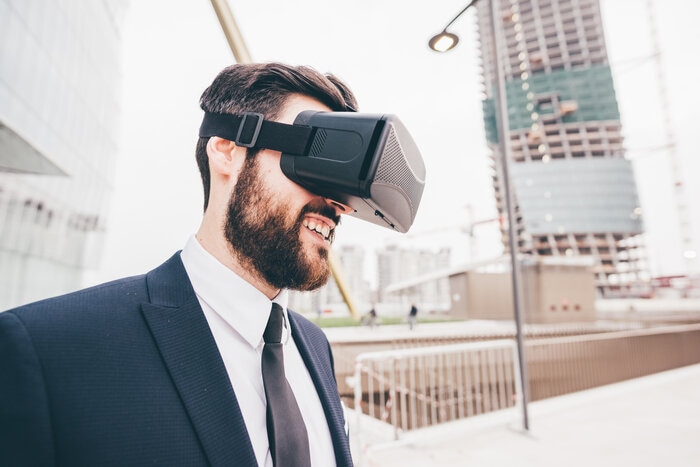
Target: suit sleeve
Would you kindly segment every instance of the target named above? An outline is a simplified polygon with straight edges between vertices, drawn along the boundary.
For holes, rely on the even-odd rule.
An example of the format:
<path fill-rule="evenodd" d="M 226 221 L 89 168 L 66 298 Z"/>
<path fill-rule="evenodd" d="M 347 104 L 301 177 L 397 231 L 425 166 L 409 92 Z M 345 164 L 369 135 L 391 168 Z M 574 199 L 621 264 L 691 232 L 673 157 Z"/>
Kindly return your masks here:
<path fill-rule="evenodd" d="M 41 466 L 52 465 L 54 456 L 47 397 L 39 361 L 27 330 L 16 315 L 9 311 L 0 313 L 0 466 Z"/>

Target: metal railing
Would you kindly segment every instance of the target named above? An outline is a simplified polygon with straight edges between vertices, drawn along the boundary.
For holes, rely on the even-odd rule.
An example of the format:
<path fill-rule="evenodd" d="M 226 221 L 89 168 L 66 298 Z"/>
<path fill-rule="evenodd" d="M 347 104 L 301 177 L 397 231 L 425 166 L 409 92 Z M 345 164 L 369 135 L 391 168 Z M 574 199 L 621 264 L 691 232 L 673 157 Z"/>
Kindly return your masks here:
<path fill-rule="evenodd" d="M 354 390 L 354 407 L 357 415 L 356 430 L 361 431 L 362 413 L 386 422 L 394 426 L 394 435 L 397 440 L 401 432 L 515 406 L 520 402 L 521 389 L 516 344 L 511 340 L 493 341 L 364 353 L 356 357 L 353 382 Z"/>
<path fill-rule="evenodd" d="M 356 416 L 356 430 L 361 431 L 363 414 L 385 422 L 394 429 L 394 438 L 398 439 L 402 432 L 520 405 L 521 391 L 515 340 L 498 340 L 361 353 L 355 359 L 355 370 L 350 382 L 354 390 L 354 405 Z M 528 389 L 532 401 L 570 393 L 685 366 L 700 363 L 700 324 L 693 324 L 572 336 L 529 339 L 524 342 L 529 374 Z"/>
<path fill-rule="evenodd" d="M 692 324 L 604 333 L 600 334 L 526 340 L 526 353 L 529 376 L 530 399 L 535 401 L 649 375 L 684 366 L 700 363 L 700 324 Z"/>
<path fill-rule="evenodd" d="M 442 346 L 504 339 L 509 340 L 515 338 L 515 326 L 505 326 L 497 331 L 491 330 L 487 331 L 469 330 L 462 333 L 449 333 L 434 335 L 394 335 L 370 334 L 370 339 L 357 338 L 346 340 L 337 340 L 331 341 L 335 363 L 335 371 L 341 395 L 349 405 L 353 404 L 354 388 L 347 384 L 348 378 L 352 379 L 355 371 L 355 361 L 358 355 L 372 352 L 423 347 Z M 626 330 L 648 328 L 642 323 L 574 323 L 555 325 L 525 325 L 525 340 L 541 339 L 553 337 L 559 337 L 614 332 Z"/>

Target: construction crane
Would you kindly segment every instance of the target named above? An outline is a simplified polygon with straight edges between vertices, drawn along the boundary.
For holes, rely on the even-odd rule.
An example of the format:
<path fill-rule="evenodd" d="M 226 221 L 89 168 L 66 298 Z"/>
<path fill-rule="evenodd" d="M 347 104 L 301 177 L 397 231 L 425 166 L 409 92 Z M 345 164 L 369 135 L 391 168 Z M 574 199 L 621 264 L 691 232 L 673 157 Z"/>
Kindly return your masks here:
<path fill-rule="evenodd" d="M 680 237 L 686 275 L 694 272 L 697 261 L 697 253 L 694 247 L 692 226 L 683 175 L 682 165 L 678 154 L 675 134 L 672 122 L 661 51 L 656 24 L 656 17 L 653 0 L 647 0 L 647 11 L 649 23 L 649 32 L 652 48 L 652 56 L 655 67 L 661 109 L 661 115 L 667 151 L 673 184 L 673 191 L 678 219 Z"/>
<path fill-rule="evenodd" d="M 443 235 L 447 233 L 454 232 L 468 236 L 469 240 L 469 256 L 473 261 L 476 256 L 478 238 L 475 233 L 475 228 L 483 225 L 497 223 L 502 224 L 503 219 L 499 216 L 478 219 L 474 219 L 473 209 L 472 204 L 468 203 L 462 207 L 466 210 L 466 217 L 459 216 L 457 221 L 447 225 L 414 231 L 404 234 L 403 239 L 407 240 L 420 239 L 435 235 Z"/>

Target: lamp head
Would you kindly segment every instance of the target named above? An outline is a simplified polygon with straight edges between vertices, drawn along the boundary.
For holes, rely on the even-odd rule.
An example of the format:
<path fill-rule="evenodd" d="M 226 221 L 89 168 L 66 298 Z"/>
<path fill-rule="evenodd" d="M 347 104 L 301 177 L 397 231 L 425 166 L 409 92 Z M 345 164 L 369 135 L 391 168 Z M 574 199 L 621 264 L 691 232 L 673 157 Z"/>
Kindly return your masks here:
<path fill-rule="evenodd" d="M 433 50 L 439 52 L 445 52 L 455 47 L 459 41 L 458 36 L 445 30 L 442 31 L 442 32 L 432 37 L 429 41 L 429 47 Z"/>

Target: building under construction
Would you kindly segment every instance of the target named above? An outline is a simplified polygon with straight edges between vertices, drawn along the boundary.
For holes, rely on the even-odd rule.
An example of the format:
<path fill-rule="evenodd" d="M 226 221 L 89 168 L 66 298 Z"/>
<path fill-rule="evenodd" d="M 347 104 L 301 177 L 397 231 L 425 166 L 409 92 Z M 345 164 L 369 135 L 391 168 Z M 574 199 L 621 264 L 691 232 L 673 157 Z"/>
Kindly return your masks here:
<path fill-rule="evenodd" d="M 504 127 L 510 184 L 517 227 L 517 243 L 521 254 L 540 256 L 592 256 L 597 291 L 604 296 L 636 295 L 644 293 L 648 279 L 646 255 L 641 237 L 643 226 L 632 165 L 625 157 L 620 116 L 607 52 L 598 0 L 497 0 L 478 4 L 478 23 L 485 97 L 483 105 L 486 133 L 494 163 L 493 182 L 499 213 L 507 219 L 503 185 L 503 169 L 499 152 L 498 122 Z M 500 115 L 496 93 L 505 91 L 501 108 L 507 108 L 506 115 Z M 503 223 L 503 240 L 508 250 L 507 224 Z"/>

